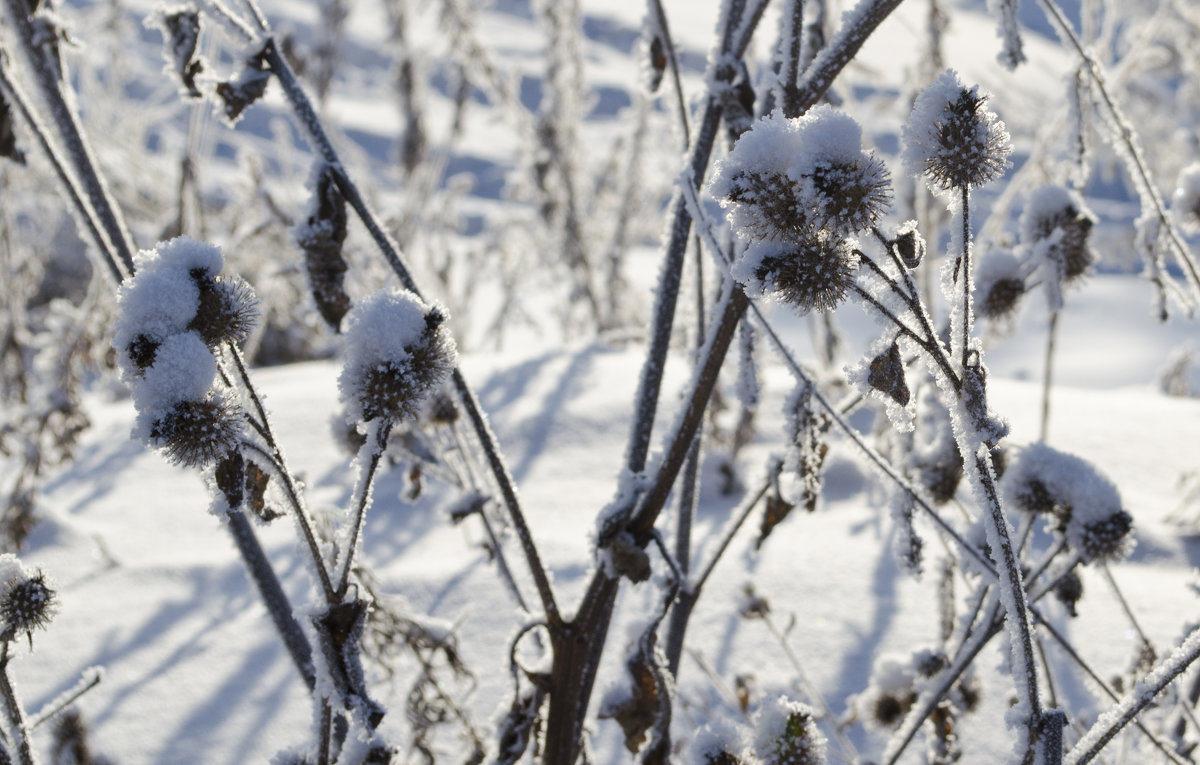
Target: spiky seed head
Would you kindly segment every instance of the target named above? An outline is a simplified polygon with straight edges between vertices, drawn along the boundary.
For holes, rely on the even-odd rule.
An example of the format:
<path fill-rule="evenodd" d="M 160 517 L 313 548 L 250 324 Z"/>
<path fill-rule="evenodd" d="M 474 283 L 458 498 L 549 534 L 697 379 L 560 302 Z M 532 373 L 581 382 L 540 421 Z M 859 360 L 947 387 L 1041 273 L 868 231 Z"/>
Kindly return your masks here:
<path fill-rule="evenodd" d="M 767 702 L 757 715 L 754 752 L 765 765 L 824 765 L 827 761 L 825 738 L 817 728 L 815 712 L 809 706 L 780 697 L 773 702 Z"/>
<path fill-rule="evenodd" d="M 726 199 L 736 205 L 736 216 L 731 216 L 740 237 L 748 241 L 791 241 L 800 237 L 811 225 L 797 197 L 795 187 L 785 174 L 769 170 L 738 172 L 730 182 Z"/>
<path fill-rule="evenodd" d="M 918 267 L 926 254 L 927 244 L 917 227 L 917 221 L 907 221 L 900 226 L 894 239 L 890 240 L 890 246 L 907 268 L 914 269 Z"/>
<path fill-rule="evenodd" d="M 445 326 L 447 316 L 440 307 L 427 305 L 411 293 L 404 291 L 382 291 L 359 303 L 349 314 L 346 335 L 346 362 L 338 384 L 351 420 L 367 421 L 379 418 L 396 423 L 413 418 L 418 414 L 424 401 L 449 376 L 456 362 L 455 345 Z"/>
<path fill-rule="evenodd" d="M 979 304 L 980 312 L 984 317 L 994 320 L 1004 319 L 1012 315 L 1025 291 L 1025 284 L 1023 280 L 1015 277 L 1008 277 L 999 279 L 991 283 L 983 299 Z"/>
<path fill-rule="evenodd" d="M 1037 255 L 1056 264 L 1058 273 L 1054 276 L 1064 283 L 1072 282 L 1084 274 L 1096 258 L 1089 244 L 1089 236 L 1096 219 L 1077 193 L 1055 184 L 1038 189 L 1030 196 L 1020 222 L 1022 242 Z"/>
<path fill-rule="evenodd" d="M 986 105 L 989 97 L 976 86 L 967 87 L 954 70 L 948 70 L 923 91 L 915 101 L 911 117 L 903 132 L 905 165 L 915 174 L 924 175 L 929 186 L 936 191 L 980 187 L 1001 176 L 1010 166 L 1011 143 L 1006 127 Z"/>
<path fill-rule="evenodd" d="M 1082 597 L 1084 589 L 1082 579 L 1076 571 L 1072 570 L 1060 578 L 1053 591 L 1055 598 L 1065 606 L 1070 616 L 1074 617 L 1078 616 L 1076 604 Z"/>
<path fill-rule="evenodd" d="M 151 443 L 163 449 L 170 462 L 187 467 L 202 467 L 212 464 L 232 451 L 238 444 L 241 431 L 241 411 L 239 407 L 228 404 L 222 396 L 214 395 L 205 399 L 179 401 L 152 425 L 150 436 Z"/>
<path fill-rule="evenodd" d="M 828 312 L 844 301 L 853 283 L 859 260 L 853 241 L 818 233 L 798 244 L 776 249 L 774 253 L 764 256 L 754 269 L 753 280 L 763 286 L 763 292 L 793 307 L 801 314 L 814 310 Z"/>
<path fill-rule="evenodd" d="M 191 273 L 199 291 L 199 304 L 197 312 L 188 325 L 187 329 L 196 331 L 210 348 L 214 348 L 226 342 L 242 342 L 258 321 L 260 313 L 260 303 L 249 284 L 238 276 L 215 276 L 195 268 Z"/>
<path fill-rule="evenodd" d="M 41 571 L 30 574 L 19 575 L 9 580 L 0 599 L 0 640 L 13 640 L 18 634 L 25 633 L 32 642 L 32 633 L 35 629 L 44 628 L 51 620 L 56 610 L 56 599 L 55 592 L 47 583 L 44 575 Z"/>
<path fill-rule="evenodd" d="M 910 692 L 905 694 L 895 693 L 882 693 L 875 699 L 870 711 L 870 721 L 880 728 L 888 729 L 896 727 L 908 711 L 915 699 L 915 693 Z"/>
<path fill-rule="evenodd" d="M 817 161 L 812 171 L 811 182 L 815 194 L 805 195 L 814 203 L 809 213 L 814 226 L 849 235 L 873 226 L 890 206 L 892 197 L 890 176 L 882 160 L 872 154 L 862 153 L 858 156 Z"/>
<path fill-rule="evenodd" d="M 145 371 L 153 365 L 160 344 L 144 334 L 140 334 L 128 345 L 127 350 L 128 357 L 133 364 L 135 377 L 144 375 Z"/>
<path fill-rule="evenodd" d="M 1075 544 L 1084 562 L 1103 562 L 1119 560 L 1127 556 L 1133 546 L 1131 534 L 1133 523 L 1132 517 L 1128 512 L 1118 509 L 1099 519 L 1082 522 L 1073 517 L 1072 524 L 1079 524 L 1079 530 L 1068 527 L 1068 538 L 1076 537 Z"/>

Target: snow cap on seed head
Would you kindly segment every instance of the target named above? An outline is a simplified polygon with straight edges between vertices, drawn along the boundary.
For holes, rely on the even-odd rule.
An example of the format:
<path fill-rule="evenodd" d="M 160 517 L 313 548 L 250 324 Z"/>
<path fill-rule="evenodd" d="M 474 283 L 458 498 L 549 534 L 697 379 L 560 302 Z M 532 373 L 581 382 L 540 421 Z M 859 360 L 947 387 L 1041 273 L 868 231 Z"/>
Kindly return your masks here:
<path fill-rule="evenodd" d="M 813 709 L 802 703 L 790 701 L 783 695 L 771 700 L 766 700 L 755 717 L 754 752 L 764 765 L 824 765 L 827 761 L 826 740 L 816 725 L 816 714 Z"/>
<path fill-rule="evenodd" d="M 949 69 L 920 93 L 915 102 L 908 123 L 902 130 L 903 160 L 909 174 L 924 176 L 930 189 L 936 192 L 965 188 L 977 188 L 1001 176 L 1010 166 L 1011 142 L 1006 126 L 986 105 L 989 95 L 977 86 L 966 87 L 954 69 Z"/>
<path fill-rule="evenodd" d="M 414 294 L 406 290 L 393 289 L 380 291 L 356 304 L 347 315 L 345 338 L 345 362 L 339 381 L 339 391 L 350 421 L 364 421 L 381 418 L 396 422 L 415 416 L 423 400 L 435 390 L 454 368 L 457 356 L 455 345 L 444 325 L 448 316 L 440 305 L 427 305 Z"/>

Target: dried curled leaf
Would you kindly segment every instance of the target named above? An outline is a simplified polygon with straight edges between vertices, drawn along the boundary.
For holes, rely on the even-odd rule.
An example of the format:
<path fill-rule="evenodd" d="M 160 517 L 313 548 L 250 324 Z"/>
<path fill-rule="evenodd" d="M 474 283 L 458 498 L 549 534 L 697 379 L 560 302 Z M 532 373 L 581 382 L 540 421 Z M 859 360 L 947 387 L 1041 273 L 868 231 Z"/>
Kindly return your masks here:
<path fill-rule="evenodd" d="M 350 307 L 351 301 L 344 288 L 344 279 L 348 267 L 343 255 L 343 247 L 347 232 L 348 219 L 345 199 L 338 188 L 333 169 L 326 165 L 319 170 L 314 187 L 312 205 L 306 224 L 296 229 L 295 237 L 304 254 L 311 292 L 319 312 L 326 323 L 335 331 L 339 331 L 342 320 Z"/>
<path fill-rule="evenodd" d="M 910 390 L 906 382 L 904 364 L 898 344 L 894 341 L 885 352 L 872 359 L 869 365 L 867 381 L 872 388 L 888 396 L 900 406 L 907 406 L 911 397 Z"/>
<path fill-rule="evenodd" d="M 14 120 L 11 107 L 1 90 L 0 93 L 0 155 L 18 164 L 25 165 L 25 155 L 17 145 L 14 127 Z"/>
<path fill-rule="evenodd" d="M 664 43 L 661 36 L 655 33 L 646 46 L 646 85 L 649 93 L 656 93 L 660 87 L 667 65 L 667 60 Z"/>
<path fill-rule="evenodd" d="M 248 58 L 241 73 L 237 78 L 220 82 L 216 87 L 216 93 L 223 103 L 225 117 L 234 124 L 241 116 L 245 109 L 260 99 L 264 94 L 272 73 L 267 69 L 265 50 Z"/>
<path fill-rule="evenodd" d="M 168 46 L 167 57 L 168 63 L 179 77 L 185 91 L 190 98 L 201 98 L 202 94 L 196 83 L 196 77 L 204 70 L 204 63 L 196 54 L 201 27 L 199 11 L 191 4 L 163 14 L 162 19 L 163 28 L 169 39 L 165 40 Z"/>
<path fill-rule="evenodd" d="M 665 711 L 669 710 L 668 690 L 659 663 L 661 658 L 655 650 L 656 634 L 653 626 L 639 637 L 636 649 L 626 661 L 626 668 L 631 681 L 631 694 L 621 702 L 604 708 L 598 716 L 603 719 L 613 719 L 622 727 L 625 737 L 625 746 L 630 753 L 637 754 L 646 742 L 649 732 L 659 724 Z M 651 759 L 649 750 L 646 759 Z"/>
<path fill-rule="evenodd" d="M 755 550 L 759 549 L 776 526 L 786 518 L 794 508 L 795 505 L 785 500 L 777 494 L 772 494 L 767 496 L 758 539 L 755 544 Z"/>
<path fill-rule="evenodd" d="M 282 512 L 266 504 L 265 494 L 269 483 L 269 474 L 261 469 L 253 460 L 247 460 L 245 467 L 245 500 L 251 511 L 263 522 L 269 522 L 281 516 Z"/>

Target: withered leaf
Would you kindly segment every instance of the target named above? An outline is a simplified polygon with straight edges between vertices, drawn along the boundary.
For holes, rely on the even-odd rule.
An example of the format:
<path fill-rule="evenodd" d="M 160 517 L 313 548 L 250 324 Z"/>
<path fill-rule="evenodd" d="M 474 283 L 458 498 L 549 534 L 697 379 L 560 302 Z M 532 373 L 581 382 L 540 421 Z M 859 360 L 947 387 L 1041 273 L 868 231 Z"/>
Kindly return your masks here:
<path fill-rule="evenodd" d="M 876 357 L 870 362 L 867 382 L 872 388 L 885 394 L 901 406 L 906 406 L 910 399 L 910 391 L 905 379 L 904 365 L 898 344 L 893 342 L 885 352 Z"/>

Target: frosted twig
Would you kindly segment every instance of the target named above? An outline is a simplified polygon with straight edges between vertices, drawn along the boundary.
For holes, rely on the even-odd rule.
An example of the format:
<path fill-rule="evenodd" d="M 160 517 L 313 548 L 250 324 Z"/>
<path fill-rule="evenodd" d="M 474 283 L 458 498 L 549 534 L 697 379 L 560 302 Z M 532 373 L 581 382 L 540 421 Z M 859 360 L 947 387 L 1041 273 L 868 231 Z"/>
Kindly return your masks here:
<path fill-rule="evenodd" d="M 265 407 L 251 380 L 240 350 L 231 341 L 227 346 L 228 356 L 232 359 L 244 389 L 257 413 L 263 429 L 259 432 L 265 439 L 271 453 L 271 463 L 277 470 L 293 509 L 297 525 L 308 548 L 326 603 L 330 606 L 338 601 L 328 573 L 312 523 L 290 470 L 287 466 L 282 449 L 271 428 Z"/>
<path fill-rule="evenodd" d="M 104 674 L 102 667 L 89 667 L 83 671 L 79 680 L 75 685 L 53 700 L 31 717 L 28 723 L 28 729 L 34 730 L 64 710 L 101 682 Z"/>
<path fill-rule="evenodd" d="M 1159 664 L 1110 710 L 1102 715 L 1083 738 L 1068 752 L 1064 761 L 1065 765 L 1085 765 L 1093 759 L 1108 742 L 1144 708 L 1154 701 L 1155 697 L 1193 662 L 1200 657 L 1200 629 L 1193 631 L 1173 653 Z"/>
<path fill-rule="evenodd" d="M 378 466 L 385 451 L 393 423 L 389 419 L 382 422 L 374 421 L 367 424 L 368 432 L 366 440 L 359 454 L 359 479 L 353 495 L 353 513 L 350 526 L 343 547 L 339 552 L 342 561 L 335 591 L 335 602 L 340 602 L 344 599 L 350 583 L 350 577 L 355 557 L 361 542 L 361 534 L 365 519 L 366 511 L 370 504 L 372 488 Z"/>
<path fill-rule="evenodd" d="M 32 22 L 28 4 L 23 0 L 5 0 L 10 18 L 35 81 L 63 142 L 74 169 L 99 222 L 127 273 L 134 273 L 131 238 L 117 206 L 97 168 L 97 163 L 85 138 L 77 117 L 65 94 L 62 78 L 62 62 L 58 58 L 57 40 L 39 49 L 38 33 Z"/>
<path fill-rule="evenodd" d="M 862 46 L 875 30 L 903 0 L 859 0 L 858 4 L 845 15 L 841 26 L 828 45 L 814 59 L 797 89 L 798 114 L 802 114 L 823 96 L 842 69 L 855 57 Z"/>
<path fill-rule="evenodd" d="M 36 761 L 33 753 L 29 736 L 29 727 L 26 722 L 23 707 L 17 697 L 8 672 L 8 666 L 10 659 L 10 641 L 5 641 L 0 649 L 0 695 L 3 699 L 5 713 L 9 724 L 9 745 L 15 745 L 17 761 L 22 765 L 35 765 Z"/>
<path fill-rule="evenodd" d="M 112 243 L 102 231 L 94 209 L 88 204 L 76 181 L 71 175 L 58 151 L 53 144 L 49 132 L 31 106 L 22 89 L 9 77 L 7 67 L 7 53 L 0 47 L 0 87 L 18 107 L 30 130 L 36 138 L 59 179 L 62 190 L 76 211 L 79 221 L 86 229 L 115 283 L 120 284 L 126 275 L 118 261 L 119 256 Z"/>

